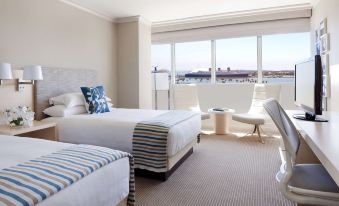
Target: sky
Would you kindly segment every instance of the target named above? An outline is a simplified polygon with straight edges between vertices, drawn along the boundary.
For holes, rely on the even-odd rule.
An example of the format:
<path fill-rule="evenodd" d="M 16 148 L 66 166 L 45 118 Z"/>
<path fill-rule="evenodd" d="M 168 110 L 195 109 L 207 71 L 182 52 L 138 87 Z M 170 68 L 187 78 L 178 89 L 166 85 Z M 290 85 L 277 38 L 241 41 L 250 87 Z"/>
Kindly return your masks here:
<path fill-rule="evenodd" d="M 263 70 L 277 70 L 294 69 L 294 64 L 309 58 L 311 53 L 311 47 L 310 33 L 295 33 L 263 36 Z M 257 65 L 257 41 L 256 37 L 241 37 L 243 38 L 224 39 L 216 40 L 216 67 L 219 68 L 225 69 L 229 67 L 233 70 L 243 69 L 246 70 L 256 70 Z M 178 43 L 175 45 L 176 55 L 176 71 L 208 70 L 211 64 L 211 41 L 201 41 L 197 42 Z M 162 45 L 152 45 L 152 67 L 156 66 L 160 69 L 165 69 L 170 70 L 171 60 L 170 44 L 164 44 Z"/>

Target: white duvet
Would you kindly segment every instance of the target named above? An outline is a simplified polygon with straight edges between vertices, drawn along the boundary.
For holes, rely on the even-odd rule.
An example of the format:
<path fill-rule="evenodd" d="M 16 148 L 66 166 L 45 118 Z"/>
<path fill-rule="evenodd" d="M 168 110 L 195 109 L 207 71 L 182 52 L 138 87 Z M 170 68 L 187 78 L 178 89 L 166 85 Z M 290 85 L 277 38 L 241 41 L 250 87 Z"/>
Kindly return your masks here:
<path fill-rule="evenodd" d="M 66 117 L 50 117 L 43 120 L 44 121 L 53 122 L 57 123 L 59 141 L 78 144 L 89 144 L 107 147 L 132 153 L 132 141 L 134 128 L 137 123 L 141 121 L 148 120 L 158 115 L 168 112 L 164 110 L 152 110 L 130 109 L 113 109 L 111 112 L 99 114 L 88 114 L 74 115 Z M 178 124 L 172 127 L 169 132 L 168 141 L 167 152 L 170 157 L 174 155 L 197 137 L 201 130 L 201 120 L 200 115 L 195 115 L 189 119 Z"/>
<path fill-rule="evenodd" d="M 129 162 L 128 158 L 123 158 L 101 168 L 61 191 L 38 204 L 40 206 L 55 206 L 59 205 L 66 206 L 95 206 L 93 205 L 108 206 L 116 205 L 121 201 L 126 198 L 129 192 Z M 55 142 L 37 139 L 0 135 L 0 169 L 7 168 L 18 164 L 24 162 L 55 152 L 67 147 L 71 146 L 71 144 Z"/>

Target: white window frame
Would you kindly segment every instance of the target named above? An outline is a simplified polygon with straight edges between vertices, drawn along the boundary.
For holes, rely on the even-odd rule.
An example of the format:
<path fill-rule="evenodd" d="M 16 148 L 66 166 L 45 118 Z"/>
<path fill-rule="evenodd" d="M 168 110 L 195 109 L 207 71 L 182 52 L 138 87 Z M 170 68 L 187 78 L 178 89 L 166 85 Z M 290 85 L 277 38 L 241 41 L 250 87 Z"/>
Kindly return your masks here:
<path fill-rule="evenodd" d="M 262 43 L 262 36 L 260 35 L 255 37 L 257 37 L 257 82 L 262 84 L 263 80 L 263 60 L 262 51 L 263 47 Z M 211 80 L 210 84 L 217 84 L 216 77 L 216 39 L 210 40 L 211 42 Z M 176 84 L 176 49 L 175 44 L 177 43 L 170 43 L 171 49 L 171 84 Z"/>

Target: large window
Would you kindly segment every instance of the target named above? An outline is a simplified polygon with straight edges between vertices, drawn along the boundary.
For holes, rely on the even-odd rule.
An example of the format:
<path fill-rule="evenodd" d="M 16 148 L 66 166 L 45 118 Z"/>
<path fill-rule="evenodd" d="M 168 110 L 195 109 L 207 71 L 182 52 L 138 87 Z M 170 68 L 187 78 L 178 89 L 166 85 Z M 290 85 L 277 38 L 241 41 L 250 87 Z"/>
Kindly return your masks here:
<path fill-rule="evenodd" d="M 241 83 L 245 82 L 249 83 L 253 83 L 257 81 L 257 37 L 248 37 L 244 38 L 237 38 L 216 40 L 216 83 Z"/>
<path fill-rule="evenodd" d="M 152 71 L 156 67 L 159 72 L 165 72 L 175 75 L 175 79 L 172 79 L 172 83 L 180 84 L 197 83 L 255 83 L 259 82 L 268 83 L 294 83 L 294 65 L 299 62 L 309 58 L 311 53 L 311 47 L 310 32 L 305 33 L 295 33 L 237 38 L 223 39 L 203 41 L 178 43 L 159 45 L 152 45 Z"/>
<path fill-rule="evenodd" d="M 209 83 L 211 80 L 211 41 L 201 41 L 197 42 L 179 43 L 175 44 L 175 53 L 176 63 L 175 61 L 176 69 L 176 83 L 180 84 L 185 83 Z"/>
<path fill-rule="evenodd" d="M 262 48 L 263 80 L 264 83 L 273 83 L 294 82 L 294 67 L 295 63 L 300 62 L 309 58 L 311 50 L 310 45 L 310 33 L 297 33 L 277 35 L 268 35 L 262 37 Z"/>
<path fill-rule="evenodd" d="M 165 72 L 170 73 L 171 69 L 171 45 L 169 44 L 162 44 L 160 45 L 152 45 L 151 52 L 151 57 L 152 57 L 151 61 L 152 67 L 152 71 L 156 70 L 160 72 Z"/>

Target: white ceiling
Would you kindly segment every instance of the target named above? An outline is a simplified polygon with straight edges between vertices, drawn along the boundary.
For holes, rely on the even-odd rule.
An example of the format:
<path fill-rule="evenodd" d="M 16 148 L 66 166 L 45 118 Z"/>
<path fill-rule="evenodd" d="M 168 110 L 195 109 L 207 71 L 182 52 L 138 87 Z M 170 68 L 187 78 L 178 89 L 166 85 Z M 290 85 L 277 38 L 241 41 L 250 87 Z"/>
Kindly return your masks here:
<path fill-rule="evenodd" d="M 291 6 L 301 4 L 310 3 L 314 0 L 60 0 L 86 9 L 111 19 L 134 16 L 138 16 L 139 15 L 152 22 L 166 21 L 193 17 L 218 14 L 223 13 L 245 11 L 245 10 L 262 9 L 272 7 Z"/>

